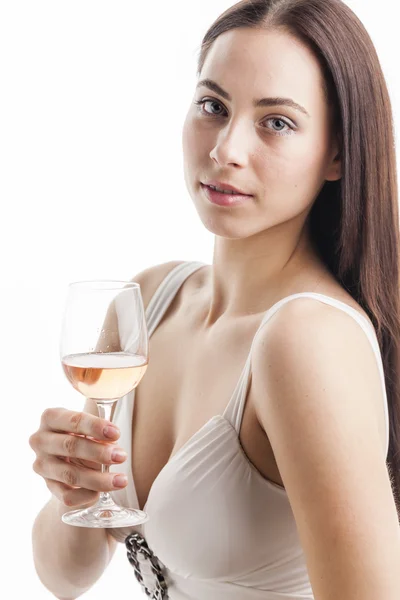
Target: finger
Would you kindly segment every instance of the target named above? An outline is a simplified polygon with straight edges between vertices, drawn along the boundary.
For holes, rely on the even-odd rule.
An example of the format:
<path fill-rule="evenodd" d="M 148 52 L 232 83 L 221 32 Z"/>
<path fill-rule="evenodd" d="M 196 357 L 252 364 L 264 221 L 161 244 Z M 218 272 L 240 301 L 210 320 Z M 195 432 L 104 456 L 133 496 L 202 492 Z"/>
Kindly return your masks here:
<path fill-rule="evenodd" d="M 69 462 L 71 461 L 75 463 L 80 464 L 85 467 L 91 468 L 96 470 L 100 470 L 103 463 L 77 458 L 78 457 L 72 458 L 67 456 L 57 455 L 54 450 L 49 448 L 47 438 L 49 431 L 40 429 L 32 435 L 29 440 L 30 445 L 37 455 L 38 456 L 42 454 L 55 454 L 57 458 Z M 90 440 L 93 442 L 100 443 L 90 437 L 83 436 L 76 434 L 64 434 L 67 435 L 74 436 Z M 108 442 L 109 446 L 117 448 L 116 442 Z M 123 461 L 118 459 L 112 464 L 116 464 Z"/>
<path fill-rule="evenodd" d="M 52 455 L 78 459 L 100 464 L 105 464 L 109 465 L 124 462 L 127 457 L 127 453 L 121 448 L 113 444 L 101 443 L 79 436 L 53 432 L 54 431 L 42 431 L 40 439 L 40 452 Z"/>
<path fill-rule="evenodd" d="M 90 461 L 78 459 L 79 458 L 72 458 L 60 456 L 55 457 L 58 458 L 63 461 L 87 468 L 97 470 L 101 470 L 101 464 Z"/>
<path fill-rule="evenodd" d="M 67 507 L 85 506 L 86 505 L 96 503 L 100 493 L 82 488 L 72 488 L 72 487 L 57 481 L 49 479 L 45 479 L 49 491 Z"/>
<path fill-rule="evenodd" d="M 119 428 L 114 425 L 109 421 L 96 416 L 89 413 L 73 411 L 62 408 L 47 408 L 42 415 L 42 425 L 48 430 L 78 434 L 92 437 L 101 441 L 114 441 L 119 438 L 120 433 Z"/>
<path fill-rule="evenodd" d="M 47 479 L 51 479 L 72 486 L 76 486 L 95 491 L 111 491 L 125 487 L 127 484 L 127 478 L 125 474 L 105 473 L 77 466 L 58 459 L 52 456 L 49 456 L 44 459 L 38 456 L 34 463 L 33 468 L 36 473 Z"/>

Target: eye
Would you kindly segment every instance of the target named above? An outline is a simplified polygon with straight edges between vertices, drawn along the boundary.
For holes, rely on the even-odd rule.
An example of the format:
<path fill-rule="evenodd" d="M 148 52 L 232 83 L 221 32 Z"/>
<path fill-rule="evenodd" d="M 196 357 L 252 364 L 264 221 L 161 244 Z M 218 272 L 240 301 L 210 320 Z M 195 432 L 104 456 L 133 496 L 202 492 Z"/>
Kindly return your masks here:
<path fill-rule="evenodd" d="M 285 130 L 281 128 L 277 129 L 268 127 L 264 127 L 277 135 L 288 135 L 293 134 L 296 128 L 294 124 L 284 118 L 285 117 L 277 116 L 275 117 L 270 117 L 264 120 L 265 123 L 271 122 L 275 122 L 280 123 L 280 126 L 286 128 Z M 194 104 L 199 107 L 199 112 L 203 115 L 207 117 L 214 118 L 222 116 L 222 113 L 215 113 L 204 110 L 204 106 L 208 104 L 223 108 L 225 110 L 220 102 L 213 99 L 208 99 L 206 98 L 199 101 L 194 101 Z"/>
<path fill-rule="evenodd" d="M 271 117 L 265 120 L 265 122 L 271 121 L 272 122 L 277 122 L 287 128 L 285 130 L 281 129 L 275 130 L 277 129 L 272 130 L 275 131 L 277 134 L 282 135 L 287 135 L 293 133 L 294 129 L 287 121 L 280 117 Z"/>
<path fill-rule="evenodd" d="M 208 103 L 216 105 L 222 107 L 222 104 L 215 100 L 207 99 L 203 99 L 199 101 L 195 101 L 194 103 L 199 106 L 199 111 L 207 116 L 220 116 L 219 114 L 215 114 L 211 113 L 211 114 L 207 111 L 204 112 L 204 105 Z"/>

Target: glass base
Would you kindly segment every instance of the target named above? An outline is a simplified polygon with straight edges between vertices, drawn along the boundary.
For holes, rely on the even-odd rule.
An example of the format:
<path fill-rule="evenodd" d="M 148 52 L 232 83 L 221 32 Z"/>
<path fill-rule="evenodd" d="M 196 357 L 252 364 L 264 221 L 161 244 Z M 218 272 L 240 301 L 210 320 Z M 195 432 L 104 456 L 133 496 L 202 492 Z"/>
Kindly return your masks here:
<path fill-rule="evenodd" d="M 127 527 L 139 525 L 149 520 L 148 514 L 144 511 L 122 507 L 116 504 L 111 500 L 105 500 L 100 499 L 95 505 L 88 508 L 70 511 L 62 515 L 62 521 L 67 524 L 81 527 L 98 528 L 106 528 Z"/>

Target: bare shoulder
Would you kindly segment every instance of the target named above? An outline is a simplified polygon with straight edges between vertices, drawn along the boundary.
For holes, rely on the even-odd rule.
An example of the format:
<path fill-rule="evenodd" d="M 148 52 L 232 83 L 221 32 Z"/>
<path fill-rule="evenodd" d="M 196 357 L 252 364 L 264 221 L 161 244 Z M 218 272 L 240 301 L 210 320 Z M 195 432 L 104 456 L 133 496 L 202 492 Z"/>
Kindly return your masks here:
<path fill-rule="evenodd" d="M 301 331 L 301 326 L 309 327 L 313 324 L 317 327 L 323 326 L 330 323 L 335 325 L 342 324 L 341 332 L 345 333 L 342 328 L 347 326 L 352 327 L 354 331 L 362 331 L 361 327 L 353 317 L 346 312 L 345 307 L 341 308 L 328 302 L 310 297 L 305 296 L 303 297 L 298 297 L 284 304 L 275 314 L 273 318 L 279 325 L 290 320 L 290 327 L 296 327 Z M 348 293 L 341 289 L 334 292 L 317 292 L 326 298 L 338 301 L 356 312 L 373 327 L 373 325 L 365 310 Z"/>
<path fill-rule="evenodd" d="M 253 372 L 256 381 L 263 381 L 265 385 L 273 385 L 272 381 L 286 371 L 294 386 L 299 386 L 303 390 L 314 386 L 313 391 L 316 395 L 320 385 L 319 393 L 329 397 L 329 386 L 331 382 L 337 394 L 339 383 L 347 390 L 345 394 L 340 391 L 342 399 L 351 393 L 354 397 L 352 405 L 356 411 L 359 407 L 365 411 L 369 408 L 373 417 L 378 421 L 381 416 L 384 399 L 377 356 L 363 326 L 351 315 L 335 306 L 306 297 L 300 297 L 283 305 L 262 327 L 254 343 Z M 353 305 L 354 309 L 369 322 L 367 326 L 373 329 L 372 323 L 364 313 Z M 255 395 L 256 402 L 263 401 L 262 397 Z M 364 386 L 370 391 L 367 395 L 363 395 Z M 362 402 L 363 406 L 357 406 L 357 402 Z"/>
<path fill-rule="evenodd" d="M 170 261 L 165 263 L 161 263 L 147 268 L 143 270 L 134 276 L 131 281 L 140 284 L 144 307 L 146 308 L 150 300 L 163 280 L 171 270 L 187 261 Z"/>
<path fill-rule="evenodd" d="M 376 358 L 369 340 L 359 323 L 344 311 L 309 298 L 298 298 L 281 307 L 261 329 L 255 343 L 253 361 L 253 381 L 254 399 L 259 420 L 268 437 L 294 515 L 305 554 L 314 595 L 322 598 L 385 597 L 385 590 L 400 589 L 400 582 L 396 570 L 400 557 L 400 542 L 396 509 L 384 450 L 385 442 L 378 426 L 378 406 L 381 416 L 384 399 Z"/>
<path fill-rule="evenodd" d="M 172 261 L 147 268 L 135 275 L 130 281 L 134 282 L 139 284 L 145 310 L 151 298 L 162 281 L 172 269 L 186 261 Z M 121 344 L 119 335 L 118 312 L 114 298 L 108 308 L 102 328 L 106 333 L 106 335 L 101 335 L 98 340 L 96 347 L 97 352 L 111 351 L 116 352 L 121 351 Z M 124 310 L 127 308 L 122 305 Z M 94 409 L 94 404 L 91 408 Z"/>

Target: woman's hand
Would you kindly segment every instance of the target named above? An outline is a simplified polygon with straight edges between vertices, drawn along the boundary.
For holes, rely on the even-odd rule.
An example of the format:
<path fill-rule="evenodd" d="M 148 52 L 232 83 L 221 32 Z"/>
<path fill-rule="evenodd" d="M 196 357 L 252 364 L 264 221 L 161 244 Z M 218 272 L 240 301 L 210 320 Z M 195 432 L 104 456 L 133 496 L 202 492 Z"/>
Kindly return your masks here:
<path fill-rule="evenodd" d="M 29 437 L 29 444 L 37 455 L 32 469 L 44 479 L 50 492 L 68 507 L 77 507 L 94 503 L 99 498 L 99 492 L 111 491 L 125 487 L 127 483 L 126 475 L 111 473 L 101 473 L 101 465 L 121 463 L 126 460 L 127 454 L 115 444 L 120 434 L 119 430 L 110 422 L 90 413 L 73 411 L 62 408 L 49 408 L 43 412 L 39 429 Z"/>

